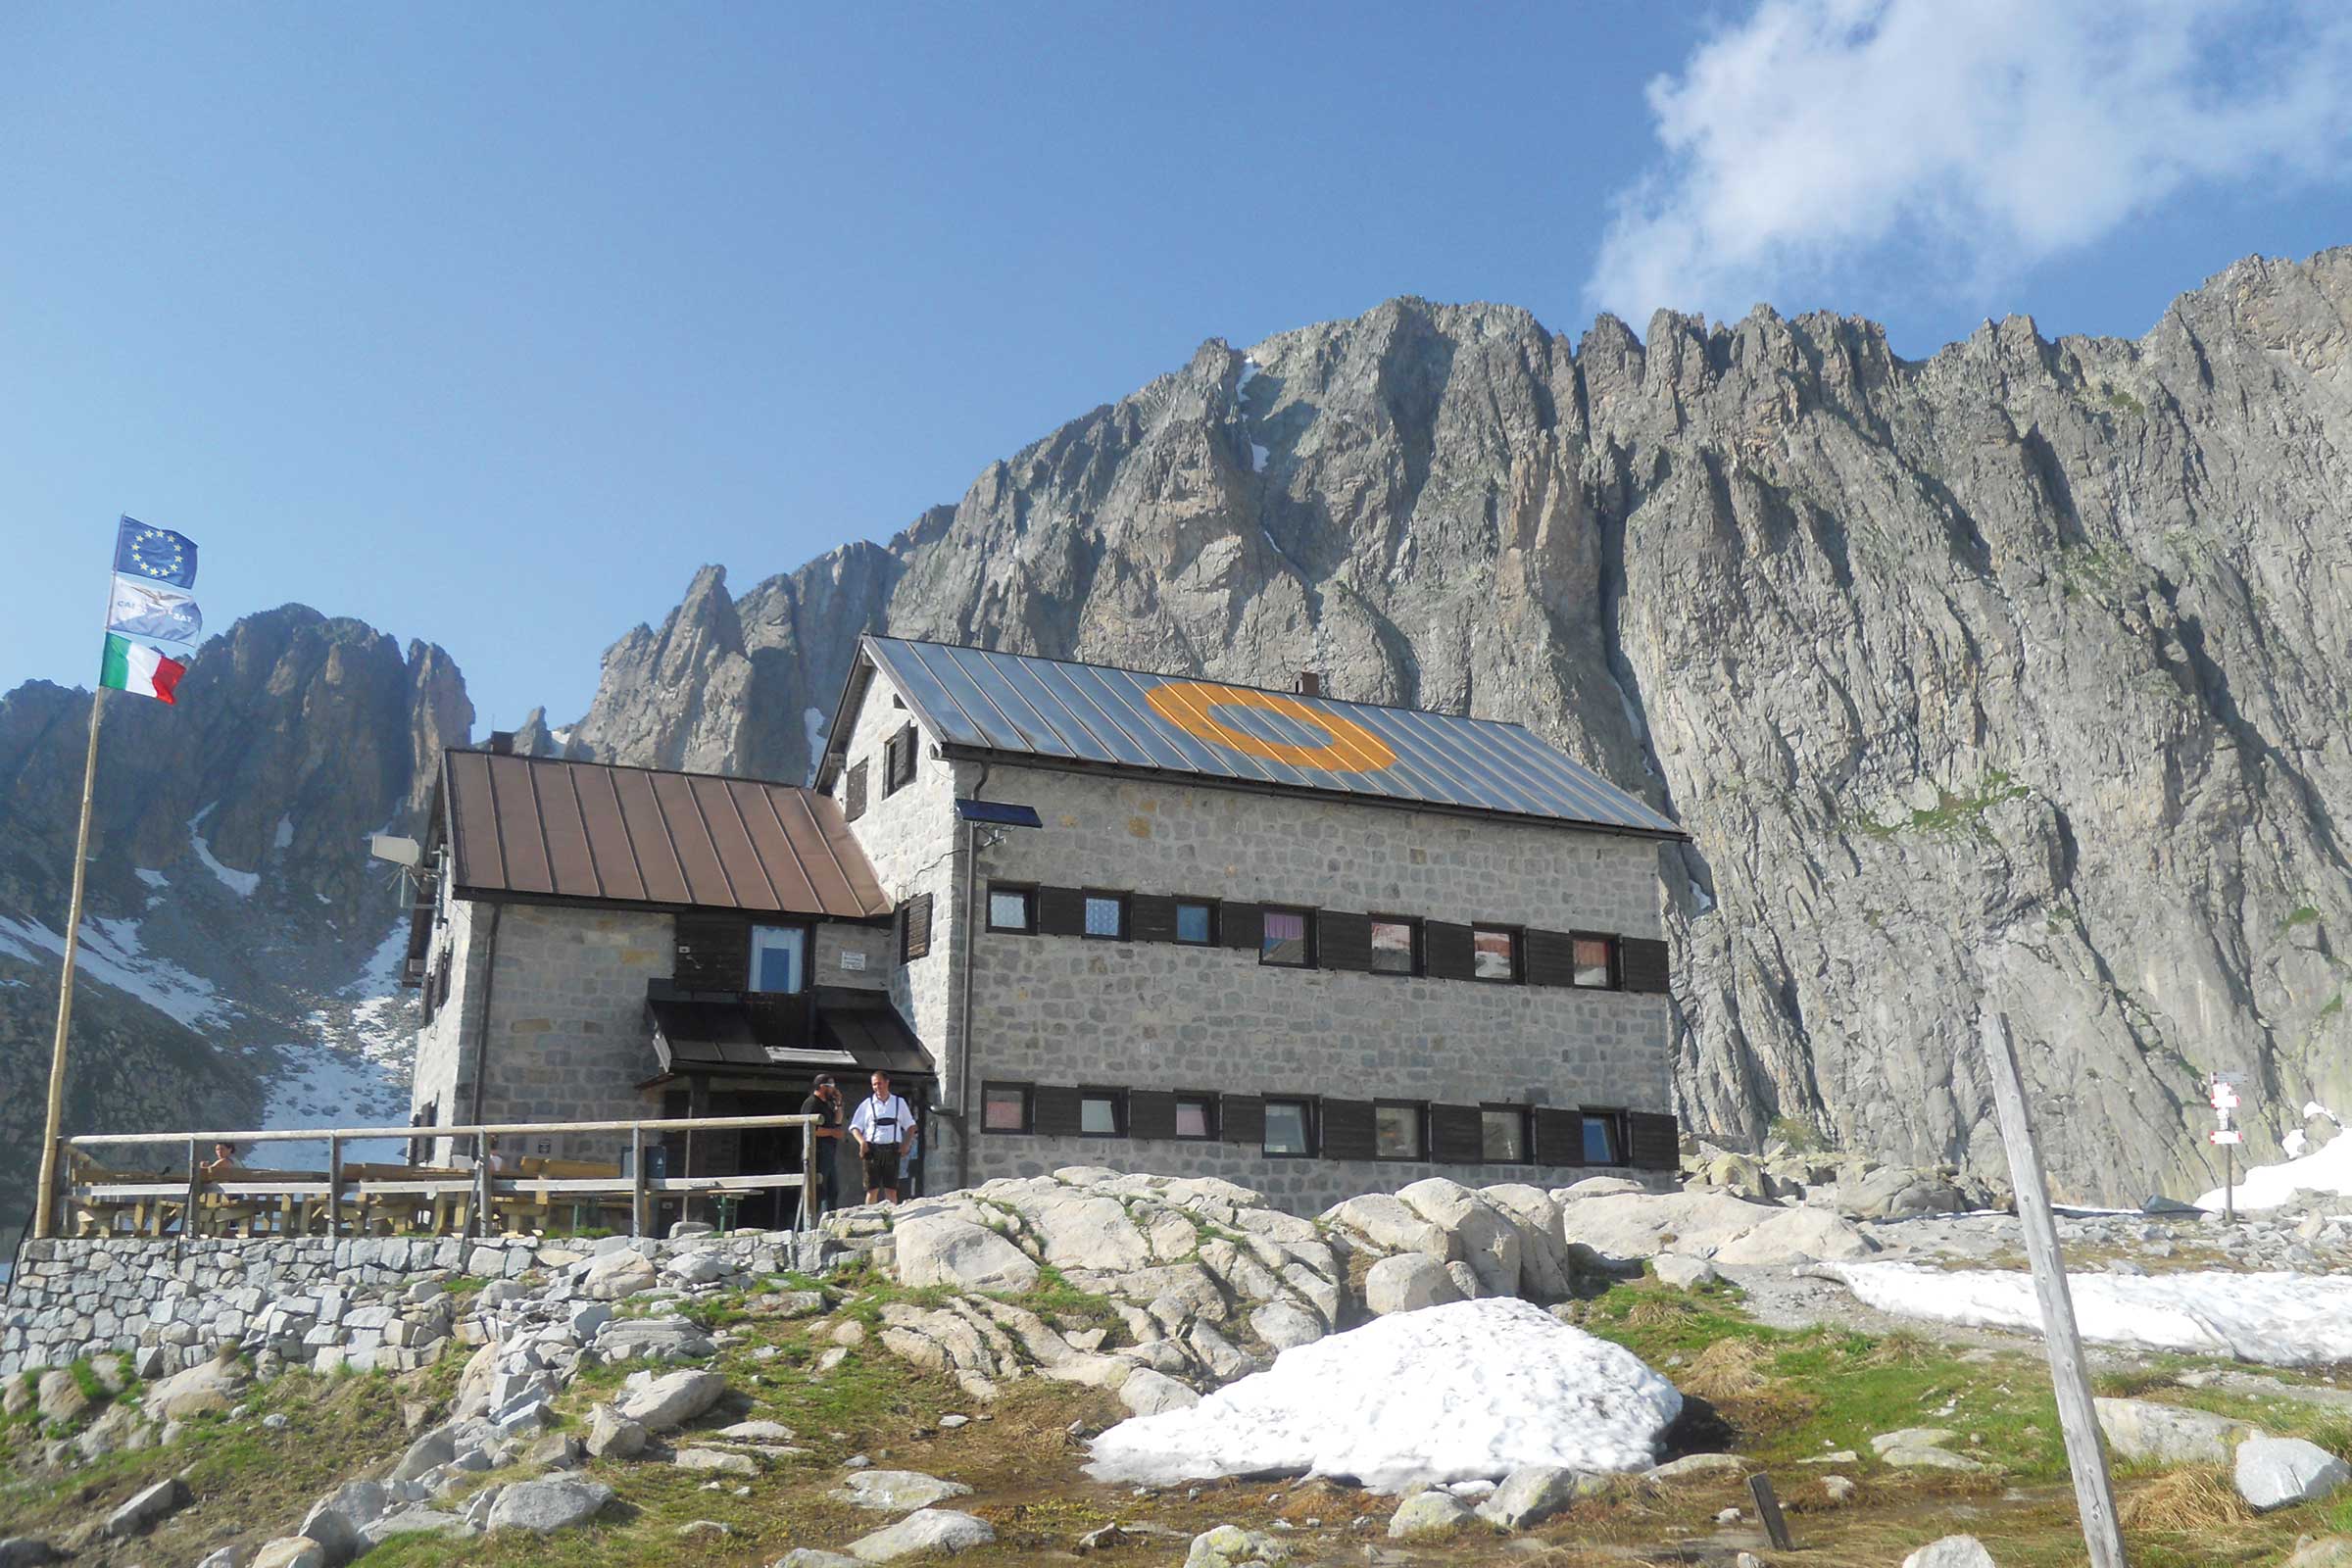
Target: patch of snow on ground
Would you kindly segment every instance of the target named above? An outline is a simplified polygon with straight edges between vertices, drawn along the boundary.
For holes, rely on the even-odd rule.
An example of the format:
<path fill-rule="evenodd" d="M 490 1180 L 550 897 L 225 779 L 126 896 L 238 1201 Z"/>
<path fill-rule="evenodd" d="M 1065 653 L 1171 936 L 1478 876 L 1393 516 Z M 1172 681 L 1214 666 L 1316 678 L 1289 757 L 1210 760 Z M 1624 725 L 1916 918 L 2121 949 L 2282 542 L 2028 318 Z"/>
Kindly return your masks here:
<path fill-rule="evenodd" d="M 168 961 L 147 955 L 142 947 L 137 919 L 86 916 L 74 962 L 77 973 L 137 998 L 193 1029 L 220 1020 L 234 1010 L 211 983 Z M 0 950 L 31 960 L 62 958 L 64 938 L 41 924 L 0 915 Z"/>
<path fill-rule="evenodd" d="M 169 879 L 166 873 L 160 870 L 140 867 L 134 867 L 134 875 L 151 890 L 160 890 L 169 886 Z"/>
<path fill-rule="evenodd" d="M 1252 472 L 1264 472 L 1269 454 L 1267 447 L 1251 441 L 1250 446 Z"/>
<path fill-rule="evenodd" d="M 2352 1361 L 2352 1276 L 2216 1271 L 2143 1276 L 2069 1273 L 2069 1286 L 2081 1333 L 2092 1340 L 2166 1351 L 2226 1355 L 2270 1365 L 2290 1366 Z M 2041 1320 L 2029 1272 L 2001 1270 L 1943 1271 L 1905 1263 L 1822 1263 L 1817 1271 L 1842 1280 L 1866 1305 L 1893 1314 L 1972 1326 L 2040 1331 Z"/>
<path fill-rule="evenodd" d="M 218 807 L 216 802 L 197 813 L 187 824 L 191 844 L 200 860 L 223 885 L 240 898 L 250 897 L 258 888 L 260 877 L 258 872 L 237 870 L 222 863 L 214 856 L 200 830 L 205 818 Z"/>
<path fill-rule="evenodd" d="M 2291 1202 L 2298 1193 L 2352 1196 L 2352 1135 L 2340 1134 L 2319 1149 L 2277 1164 L 2253 1167 L 2242 1172 L 2233 1190 L 2235 1206 L 2240 1210 L 2262 1210 Z M 2225 1206 L 2225 1191 L 2218 1187 L 2194 1200 L 2198 1207 L 2218 1211 Z M 2306 1107 L 2307 1118 L 2317 1106 Z"/>
<path fill-rule="evenodd" d="M 822 754 L 829 720 L 818 708 L 810 707 L 804 710 L 803 718 L 808 753 L 812 766 Z"/>
<path fill-rule="evenodd" d="M 405 1125 L 410 1107 L 408 1073 L 330 1047 L 307 1042 L 280 1051 L 281 1069 L 268 1078 L 262 1121 L 263 1129 L 377 1127 Z M 328 1150 L 324 1141 L 259 1144 L 239 1156 L 242 1163 L 262 1169 L 324 1169 Z M 407 1157 L 407 1141 L 387 1140 L 347 1142 L 342 1150 L 346 1161 L 397 1163 Z"/>
<path fill-rule="evenodd" d="M 281 815 L 274 828 L 272 843 L 274 849 L 282 850 L 291 846 L 294 835 L 293 825 L 289 816 Z"/>
<path fill-rule="evenodd" d="M 1262 371 L 1262 368 L 1251 358 L 1245 356 L 1242 368 L 1237 378 L 1236 389 L 1237 402 L 1245 398 L 1250 385 Z"/>
<path fill-rule="evenodd" d="M 1159 1485 L 1230 1475 L 1296 1473 L 1356 1478 L 1375 1491 L 1396 1492 L 1415 1484 L 1499 1478 L 1522 1465 L 1557 1465 L 1591 1471 L 1632 1471 L 1651 1464 L 1658 1439 L 1682 1409 L 1679 1392 L 1631 1352 L 1559 1322 L 1530 1302 L 1491 1298 L 1399 1313 L 1279 1354 L 1271 1369 L 1239 1380 L 1189 1408 L 1122 1422 L 1096 1438 L 1088 1473 L 1099 1480 Z"/>

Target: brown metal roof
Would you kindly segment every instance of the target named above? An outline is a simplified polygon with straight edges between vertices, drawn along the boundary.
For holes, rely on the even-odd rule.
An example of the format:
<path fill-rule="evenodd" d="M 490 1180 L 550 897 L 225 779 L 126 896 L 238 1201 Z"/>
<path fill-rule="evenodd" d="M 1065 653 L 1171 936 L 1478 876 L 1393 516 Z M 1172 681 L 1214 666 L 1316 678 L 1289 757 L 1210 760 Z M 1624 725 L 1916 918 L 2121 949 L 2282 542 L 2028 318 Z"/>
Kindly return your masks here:
<path fill-rule="evenodd" d="M 892 906 L 831 798 L 780 783 L 453 749 L 445 754 L 444 790 L 456 890 L 469 897 L 554 898 L 861 918 L 886 914 Z"/>

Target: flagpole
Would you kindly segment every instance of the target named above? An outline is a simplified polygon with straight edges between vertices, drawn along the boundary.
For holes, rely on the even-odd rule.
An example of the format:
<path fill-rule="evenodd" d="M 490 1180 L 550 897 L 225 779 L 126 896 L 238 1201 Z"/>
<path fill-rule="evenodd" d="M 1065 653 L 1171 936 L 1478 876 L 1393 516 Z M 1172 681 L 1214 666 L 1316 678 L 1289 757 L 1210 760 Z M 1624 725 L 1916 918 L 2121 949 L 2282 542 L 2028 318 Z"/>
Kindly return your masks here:
<path fill-rule="evenodd" d="M 65 935 L 59 1004 L 48 1087 L 46 1120 L 41 1152 L 34 1229 L 36 1239 L 49 1239 L 53 1233 L 56 1204 L 56 1180 L 63 1112 L 71 1015 L 74 989 L 78 932 L 82 911 L 100 721 L 108 689 L 101 684 L 93 692 L 85 763 L 85 775 L 75 846 L 69 915 Z"/>

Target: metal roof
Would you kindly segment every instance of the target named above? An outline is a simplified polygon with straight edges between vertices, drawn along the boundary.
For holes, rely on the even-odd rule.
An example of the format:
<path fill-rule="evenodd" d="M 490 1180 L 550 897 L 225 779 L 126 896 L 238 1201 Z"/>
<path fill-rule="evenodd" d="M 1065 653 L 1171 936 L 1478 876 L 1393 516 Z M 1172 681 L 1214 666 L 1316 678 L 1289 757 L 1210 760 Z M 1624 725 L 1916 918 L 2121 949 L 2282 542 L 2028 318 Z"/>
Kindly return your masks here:
<path fill-rule="evenodd" d="M 452 750 L 445 753 L 442 794 L 454 860 L 453 885 L 464 896 L 561 898 L 599 902 L 863 918 L 889 913 L 891 905 L 833 800 L 787 784 L 561 760 Z"/>
<path fill-rule="evenodd" d="M 1662 837 L 1688 837 L 1677 824 L 1515 724 L 950 645 L 867 636 L 862 649 L 943 746 L 1071 765 L 1184 774 L 1245 785 L 1301 789 L 1409 805 L 1483 811 Z"/>

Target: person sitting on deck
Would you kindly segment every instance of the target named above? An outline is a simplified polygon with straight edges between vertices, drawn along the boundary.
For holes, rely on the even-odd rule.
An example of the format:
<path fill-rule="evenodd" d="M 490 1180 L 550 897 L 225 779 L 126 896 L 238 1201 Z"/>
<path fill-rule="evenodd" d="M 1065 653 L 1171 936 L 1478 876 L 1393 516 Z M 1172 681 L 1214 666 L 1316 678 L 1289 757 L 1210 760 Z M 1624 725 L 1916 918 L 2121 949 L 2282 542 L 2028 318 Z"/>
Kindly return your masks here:
<path fill-rule="evenodd" d="M 226 1141 L 216 1141 L 213 1146 L 213 1159 L 198 1164 L 197 1173 L 200 1181 L 218 1181 L 235 1169 L 237 1150 L 234 1144 Z"/>
<path fill-rule="evenodd" d="M 888 1073 L 877 1068 L 870 1077 L 871 1096 L 857 1106 L 848 1128 L 858 1148 L 864 1171 L 865 1200 L 866 1203 L 898 1201 L 899 1163 L 903 1145 L 911 1145 L 917 1134 L 913 1112 L 905 1100 L 894 1093 Z"/>

